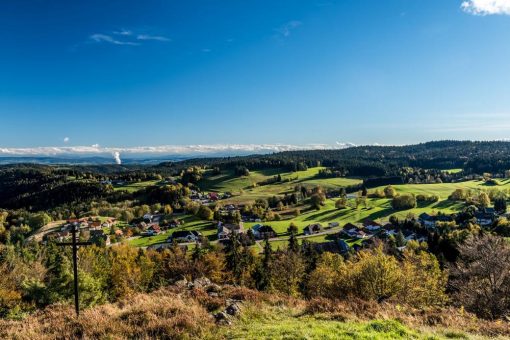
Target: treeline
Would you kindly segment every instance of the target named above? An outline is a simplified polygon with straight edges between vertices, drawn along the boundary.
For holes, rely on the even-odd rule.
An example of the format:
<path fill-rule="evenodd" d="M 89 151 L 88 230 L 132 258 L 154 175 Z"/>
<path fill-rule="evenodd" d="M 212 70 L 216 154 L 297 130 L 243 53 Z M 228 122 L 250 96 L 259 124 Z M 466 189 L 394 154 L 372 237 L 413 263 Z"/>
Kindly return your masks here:
<path fill-rule="evenodd" d="M 17 165 L 0 168 L 0 208 L 9 209 L 23 209 L 31 211 L 39 211 L 51 209 L 63 205 L 71 205 L 78 202 L 88 202 L 94 200 L 108 199 L 112 201 L 118 201 L 122 199 L 131 199 L 132 197 L 123 193 L 114 193 L 111 182 L 116 181 L 134 182 L 152 180 L 161 180 L 162 176 L 155 172 L 138 170 L 119 174 L 109 174 L 85 171 L 78 167 L 68 167 L 32 165 Z"/>
<path fill-rule="evenodd" d="M 414 145 L 400 146 L 362 146 L 336 150 L 310 150 L 281 152 L 268 155 L 257 155 L 238 157 L 210 158 L 195 159 L 174 163 L 162 163 L 158 167 L 186 168 L 190 166 L 206 166 L 232 170 L 238 167 L 244 167 L 251 170 L 278 168 L 288 171 L 306 170 L 306 168 L 321 165 L 333 169 L 332 173 L 322 175 L 327 176 L 338 176 L 336 175 L 367 177 L 400 176 L 402 167 L 439 170 L 458 168 L 463 169 L 465 174 L 502 173 L 510 168 L 510 142 L 497 141 L 487 142 L 455 141 L 438 141 Z M 407 175 L 406 179 L 418 180 L 422 183 L 430 181 L 430 177 L 443 180 L 446 174 L 436 173 Z"/>

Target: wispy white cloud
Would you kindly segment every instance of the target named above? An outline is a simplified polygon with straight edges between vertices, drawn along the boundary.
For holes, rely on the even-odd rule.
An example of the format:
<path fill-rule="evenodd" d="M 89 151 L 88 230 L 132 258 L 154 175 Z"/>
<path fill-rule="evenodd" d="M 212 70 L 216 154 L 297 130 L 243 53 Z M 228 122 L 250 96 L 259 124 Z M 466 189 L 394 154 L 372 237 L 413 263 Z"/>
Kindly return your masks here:
<path fill-rule="evenodd" d="M 166 37 L 162 36 L 151 35 L 145 34 L 140 34 L 135 38 L 138 40 L 152 40 L 157 41 L 166 42 L 170 41 L 170 39 Z"/>
<path fill-rule="evenodd" d="M 510 15 L 510 0 L 467 0 L 462 2 L 461 6 L 462 10 L 468 13 L 476 15 L 494 15 L 499 14 L 506 15 Z"/>
<path fill-rule="evenodd" d="M 96 33 L 91 35 L 90 38 L 93 41 L 99 43 L 108 43 L 116 45 L 123 45 L 136 46 L 141 45 L 142 42 L 147 41 L 169 42 L 171 39 L 167 37 L 161 35 L 141 34 L 136 34 L 132 31 L 128 30 L 121 30 L 119 31 L 114 31 L 110 33 L 106 34 L 102 33 Z"/>
<path fill-rule="evenodd" d="M 152 146 L 124 147 L 102 147 L 97 144 L 90 146 L 41 147 L 27 148 L 4 148 L 0 147 L 0 156 L 55 156 L 78 155 L 115 155 L 119 154 L 144 155 L 187 155 L 191 156 L 195 155 L 199 156 L 203 155 L 224 154 L 234 155 L 238 154 L 255 153 L 268 153 L 286 151 L 303 150 L 341 149 L 354 146 L 352 143 L 345 143 L 337 142 L 334 144 L 306 144 L 302 145 L 284 144 L 223 144 L 201 145 L 174 145 Z"/>
<path fill-rule="evenodd" d="M 68 137 L 66 137 L 63 139 L 64 143 L 68 143 L 70 140 L 70 138 Z"/>
<path fill-rule="evenodd" d="M 300 21 L 294 20 L 286 23 L 280 27 L 276 29 L 276 32 L 282 37 L 287 37 L 291 35 L 291 32 L 297 28 L 302 25 L 302 22 Z"/>
<path fill-rule="evenodd" d="M 130 36 L 134 33 L 133 32 L 129 30 L 123 30 L 125 29 L 118 31 L 114 31 L 113 34 L 125 36 Z"/>
<path fill-rule="evenodd" d="M 111 35 L 101 34 L 97 33 L 90 36 L 90 39 L 98 43 L 108 43 L 116 45 L 127 45 L 136 46 L 140 44 L 135 42 L 129 41 L 123 41 L 116 39 L 112 36 Z"/>

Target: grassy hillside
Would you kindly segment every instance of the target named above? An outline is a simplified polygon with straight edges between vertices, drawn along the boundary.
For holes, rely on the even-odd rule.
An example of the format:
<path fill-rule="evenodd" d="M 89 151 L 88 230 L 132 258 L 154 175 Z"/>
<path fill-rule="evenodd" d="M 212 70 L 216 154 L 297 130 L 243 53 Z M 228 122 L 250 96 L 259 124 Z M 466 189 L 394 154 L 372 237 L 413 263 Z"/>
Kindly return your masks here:
<path fill-rule="evenodd" d="M 152 181 L 148 181 L 136 182 L 127 184 L 113 187 L 115 188 L 113 189 L 117 191 L 124 190 L 130 192 L 130 193 L 135 192 L 146 187 L 151 186 L 157 185 L 160 181 L 156 180 L 150 180 Z"/>
<path fill-rule="evenodd" d="M 463 202 L 455 202 L 448 200 L 448 196 L 457 188 L 470 189 L 477 191 L 494 189 L 505 190 L 510 190 L 510 180 L 502 180 L 498 186 L 488 186 L 482 181 L 469 181 L 458 183 L 424 184 L 407 184 L 394 186 L 399 194 L 411 193 L 415 194 L 436 195 L 440 196 L 440 201 L 433 203 L 420 203 L 416 208 L 402 211 L 395 211 L 391 205 L 391 199 L 383 198 L 367 198 L 367 207 L 362 205 L 357 208 L 335 209 L 335 199 L 328 199 L 320 210 L 309 210 L 307 204 L 298 208 L 302 211 L 298 217 L 293 214 L 294 209 L 280 212 L 283 220 L 266 222 L 284 239 L 288 236 L 286 230 L 291 222 L 295 224 L 301 233 L 306 226 L 312 223 L 322 223 L 325 227 L 331 222 L 338 222 L 342 227 L 346 222 L 359 223 L 367 219 L 379 221 L 387 221 L 391 214 L 403 218 L 411 214 L 417 216 L 423 212 L 432 213 L 442 212 L 447 214 L 460 211 L 463 206 Z M 284 183 L 284 184 L 267 185 L 245 190 L 242 194 L 233 198 L 236 203 L 251 201 L 257 198 L 266 198 L 274 195 L 292 191 L 295 184 Z M 184 216 L 185 225 L 175 230 L 197 230 L 203 233 L 211 241 L 215 241 L 216 228 L 209 221 L 201 221 L 194 217 Z M 318 170 L 314 168 L 304 172 L 300 172 L 300 179 L 302 175 L 304 184 L 324 185 L 328 182 L 331 186 L 332 181 L 348 181 L 350 185 L 358 180 L 346 179 L 316 179 L 310 180 Z M 152 244 L 164 242 L 169 234 L 163 234 L 149 238 L 142 238 L 131 241 L 134 246 L 147 246 Z M 326 239 L 327 235 L 316 236 L 308 239 L 320 243 Z M 237 179 L 230 181 L 230 186 L 235 184 L 238 188 L 246 179 Z M 285 243 L 284 240 L 274 240 L 274 246 Z M 251 228 L 256 222 L 245 223 L 245 228 Z M 350 199 L 352 204 L 355 199 Z M 384 189 L 384 186 L 376 189 Z"/>
<path fill-rule="evenodd" d="M 300 210 L 299 216 L 294 215 L 295 207 L 279 212 L 283 220 L 266 222 L 279 234 L 280 240 L 273 240 L 273 246 L 277 247 L 286 243 L 287 234 L 286 230 L 291 222 L 296 224 L 300 234 L 306 226 L 312 223 L 322 223 L 325 227 L 331 222 L 337 222 L 342 226 L 348 222 L 358 223 L 368 219 L 384 222 L 393 214 L 403 219 L 410 214 L 417 216 L 423 212 L 432 213 L 442 212 L 447 214 L 460 211 L 463 206 L 463 202 L 455 202 L 448 200 L 448 196 L 456 189 L 470 189 L 477 191 L 496 189 L 501 190 L 510 190 L 510 180 L 499 180 L 497 185 L 486 185 L 484 181 L 470 181 L 455 183 L 425 184 L 413 184 L 393 185 L 399 194 L 412 194 L 439 195 L 440 201 L 433 203 L 420 203 L 416 208 L 402 211 L 395 211 L 391 205 L 391 199 L 381 198 L 367 198 L 367 206 L 362 205 L 357 208 L 350 207 L 341 210 L 335 209 L 335 199 L 328 199 L 320 210 L 310 210 L 307 204 L 296 207 Z M 253 202 L 257 199 L 292 193 L 297 184 L 308 186 L 321 186 L 325 188 L 337 188 L 360 183 L 360 179 L 342 178 L 330 178 L 326 179 L 316 178 L 317 173 L 323 168 L 318 167 L 293 173 L 284 172 L 280 169 L 272 169 L 261 171 L 251 171 L 249 176 L 236 176 L 231 172 L 224 172 L 219 175 L 211 176 L 206 173 L 199 185 L 205 191 L 231 192 L 235 195 L 231 199 L 222 201 L 222 204 L 233 203 L 248 203 Z M 198 230 L 211 241 L 215 241 L 216 229 L 212 223 L 207 221 L 201 221 L 195 217 L 184 216 L 184 225 L 174 230 Z M 165 242 L 169 235 L 168 233 L 152 237 L 135 239 L 131 241 L 132 245 L 145 247 L 154 244 Z M 253 184 L 272 178 L 279 174 L 285 182 L 257 186 Z M 152 182 L 139 182 L 126 187 L 130 190 L 153 184 Z M 309 238 L 310 241 L 321 242 L 327 239 L 327 234 Z M 251 228 L 256 222 L 245 223 L 245 229 Z M 327 230 L 327 232 L 335 232 L 339 230 Z M 371 190 L 379 189 L 384 190 L 382 186 Z M 354 204 L 353 198 L 350 203 Z"/>
<path fill-rule="evenodd" d="M 287 193 L 291 193 L 296 185 L 300 184 L 306 186 L 315 186 L 319 185 L 325 188 L 336 188 L 361 183 L 359 179 L 342 178 L 320 179 L 315 178 L 316 174 L 323 168 L 318 167 L 305 170 L 292 173 L 286 172 L 280 169 L 270 169 L 258 171 L 251 171 L 249 176 L 235 176 L 232 171 L 227 171 L 223 172 L 219 175 L 211 176 L 206 175 L 199 185 L 204 191 L 232 192 L 236 197 L 228 201 L 238 203 L 243 203 L 252 202 L 260 198 L 265 198 L 277 195 L 283 195 Z M 272 178 L 280 173 L 284 182 L 266 185 L 257 186 L 256 184 Z"/>

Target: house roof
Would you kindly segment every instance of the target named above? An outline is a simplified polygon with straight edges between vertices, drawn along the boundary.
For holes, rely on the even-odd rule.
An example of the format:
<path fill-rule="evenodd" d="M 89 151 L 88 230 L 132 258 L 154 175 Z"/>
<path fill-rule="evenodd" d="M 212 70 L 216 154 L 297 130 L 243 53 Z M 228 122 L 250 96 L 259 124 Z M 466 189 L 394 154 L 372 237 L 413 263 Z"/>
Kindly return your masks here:
<path fill-rule="evenodd" d="M 223 224 L 221 227 L 229 229 L 230 231 L 235 230 L 241 230 L 243 228 L 242 224 Z"/>
<path fill-rule="evenodd" d="M 153 225 L 150 225 L 149 229 L 151 229 L 155 231 L 159 231 L 161 230 L 160 226 L 156 224 L 151 224 Z"/>
<path fill-rule="evenodd" d="M 322 225 L 319 223 L 314 223 L 316 224 L 311 224 L 305 227 L 305 230 L 315 231 L 320 230 L 322 229 Z"/>
<path fill-rule="evenodd" d="M 359 227 L 349 222 L 350 223 L 346 223 L 343 228 L 343 229 L 348 230 L 352 229 L 353 228 L 359 229 Z"/>
<path fill-rule="evenodd" d="M 184 238 L 190 236 L 197 236 L 192 231 L 182 230 L 180 231 L 174 231 L 171 236 L 174 238 Z"/>
<path fill-rule="evenodd" d="M 260 228 L 256 229 L 259 233 L 265 233 L 274 232 L 274 230 L 271 226 L 267 225 L 259 225 L 259 227 Z"/>
<path fill-rule="evenodd" d="M 425 213 L 423 213 L 419 215 L 419 219 L 426 220 L 432 220 L 433 218 L 432 216 L 424 212 Z"/>
<path fill-rule="evenodd" d="M 363 224 L 365 227 L 370 226 L 379 226 L 379 227 L 382 225 L 372 220 L 368 219 L 367 219 L 365 220 L 364 220 Z"/>
<path fill-rule="evenodd" d="M 453 221 L 453 216 L 449 215 L 440 215 L 436 216 L 436 218 L 438 221 L 445 222 Z"/>
<path fill-rule="evenodd" d="M 494 218 L 494 214 L 485 212 L 476 212 L 474 216 L 478 219 L 492 219 Z"/>
<path fill-rule="evenodd" d="M 103 230 L 90 230 L 90 237 L 94 237 L 103 236 L 104 234 Z"/>
<path fill-rule="evenodd" d="M 395 226 L 391 223 L 387 223 L 382 227 L 387 230 L 391 230 L 395 228 Z"/>
<path fill-rule="evenodd" d="M 224 226 L 218 228 L 218 233 L 230 234 L 231 233 L 231 229 L 228 228 Z"/>

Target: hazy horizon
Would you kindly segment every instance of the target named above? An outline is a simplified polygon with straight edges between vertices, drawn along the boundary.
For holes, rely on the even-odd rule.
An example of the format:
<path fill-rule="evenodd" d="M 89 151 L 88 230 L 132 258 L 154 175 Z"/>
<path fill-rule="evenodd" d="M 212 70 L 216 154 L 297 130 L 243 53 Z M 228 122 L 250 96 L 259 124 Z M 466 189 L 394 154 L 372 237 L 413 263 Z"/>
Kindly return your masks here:
<path fill-rule="evenodd" d="M 429 140 L 416 143 L 396 144 L 386 144 L 374 143 L 356 144 L 348 142 L 337 142 L 333 144 L 304 144 L 300 145 L 288 144 L 223 144 L 201 145 L 170 145 L 126 147 L 106 147 L 98 145 L 86 146 L 78 146 L 18 148 L 6 148 L 0 147 L 0 158 L 6 159 L 11 158 L 42 158 L 69 159 L 92 158 L 96 157 L 108 159 L 113 159 L 116 163 L 121 163 L 121 159 L 154 159 L 184 159 L 206 157 L 241 156 L 260 154 L 267 154 L 288 151 L 315 150 L 338 150 L 351 147 L 368 146 L 401 146 L 421 144 L 431 142 L 439 142 L 447 140 Z M 470 140 L 466 139 L 457 141 L 484 142 L 510 142 L 506 139 L 496 140 Z"/>

